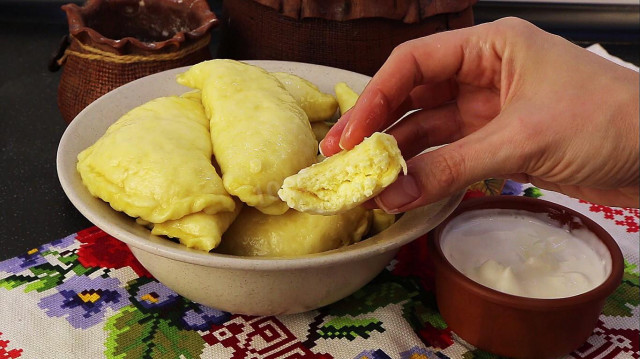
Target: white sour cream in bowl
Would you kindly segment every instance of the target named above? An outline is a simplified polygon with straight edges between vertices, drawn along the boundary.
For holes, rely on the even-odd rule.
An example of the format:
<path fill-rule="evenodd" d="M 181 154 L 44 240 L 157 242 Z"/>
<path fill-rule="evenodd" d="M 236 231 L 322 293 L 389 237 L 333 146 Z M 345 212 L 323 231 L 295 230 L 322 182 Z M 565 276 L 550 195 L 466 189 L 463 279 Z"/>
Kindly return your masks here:
<path fill-rule="evenodd" d="M 574 296 L 591 290 L 604 282 L 611 273 L 611 255 L 606 247 L 595 234 L 583 226 L 571 230 L 566 226 L 561 226 L 546 215 L 523 210 L 503 209 L 485 209 L 469 211 L 461 214 L 448 223 L 442 234 L 441 247 L 445 258 L 459 271 L 469 278 L 487 287 L 509 294 L 532 298 L 562 298 Z"/>

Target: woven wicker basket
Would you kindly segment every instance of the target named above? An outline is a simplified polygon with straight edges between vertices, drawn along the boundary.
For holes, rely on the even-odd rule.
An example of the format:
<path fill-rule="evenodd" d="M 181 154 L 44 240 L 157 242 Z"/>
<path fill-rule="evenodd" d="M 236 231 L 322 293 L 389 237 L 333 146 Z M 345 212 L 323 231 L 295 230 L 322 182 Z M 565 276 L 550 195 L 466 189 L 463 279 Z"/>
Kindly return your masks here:
<path fill-rule="evenodd" d="M 58 105 L 65 122 L 71 122 L 76 115 L 89 104 L 102 95 L 124 84 L 141 77 L 172 68 L 194 64 L 211 58 L 209 47 L 210 37 L 210 29 L 217 24 L 217 18 L 210 10 L 206 0 L 89 0 L 81 7 L 71 3 L 62 7 L 67 14 L 69 29 L 69 35 L 55 64 L 63 67 L 58 90 Z"/>
<path fill-rule="evenodd" d="M 217 56 L 238 59 L 260 59 L 283 60 L 313 63 L 346 69 L 370 75 L 374 74 L 384 62 L 395 46 L 405 41 L 442 31 L 473 25 L 472 6 L 477 0 L 226 0 L 223 4 L 221 42 Z"/>

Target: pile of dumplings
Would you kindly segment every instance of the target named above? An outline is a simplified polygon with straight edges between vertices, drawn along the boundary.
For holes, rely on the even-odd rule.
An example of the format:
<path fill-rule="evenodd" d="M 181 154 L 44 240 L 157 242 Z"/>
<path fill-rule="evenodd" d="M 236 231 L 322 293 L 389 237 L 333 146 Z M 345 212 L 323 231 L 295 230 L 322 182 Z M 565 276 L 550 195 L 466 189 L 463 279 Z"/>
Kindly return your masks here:
<path fill-rule="evenodd" d="M 366 210 L 357 203 L 329 212 L 315 211 L 308 202 L 296 201 L 299 193 L 310 194 L 309 190 L 290 191 L 286 201 L 279 196 L 286 179 L 324 160 L 318 153 L 318 142 L 327 132 L 338 109 L 343 113 L 355 103 L 358 95 L 344 83 L 335 84 L 336 98 L 319 90 L 313 83 L 289 73 L 270 73 L 259 67 L 234 60 L 210 60 L 193 66 L 176 78 L 179 83 L 194 89 L 181 95 L 157 98 L 131 110 L 114 123 L 99 140 L 78 155 L 77 169 L 90 193 L 149 228 L 153 234 L 174 238 L 186 246 L 200 250 L 244 256 L 286 257 L 320 252 L 351 244 L 392 224 L 396 217 L 377 210 Z M 393 173 L 405 164 L 395 158 Z M 303 202 L 311 210 L 289 208 Z"/>

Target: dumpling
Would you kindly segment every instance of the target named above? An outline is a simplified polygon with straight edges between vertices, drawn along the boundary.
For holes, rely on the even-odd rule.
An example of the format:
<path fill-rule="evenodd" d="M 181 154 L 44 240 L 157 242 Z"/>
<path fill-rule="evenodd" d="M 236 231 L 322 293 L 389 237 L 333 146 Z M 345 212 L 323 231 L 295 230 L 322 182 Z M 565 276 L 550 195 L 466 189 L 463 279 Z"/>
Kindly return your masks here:
<path fill-rule="evenodd" d="M 312 129 L 314 133 L 315 137 L 318 142 L 322 140 L 326 135 L 328 133 L 332 126 L 332 124 L 324 121 L 320 121 L 322 122 L 317 122 L 311 123 Z"/>
<path fill-rule="evenodd" d="M 371 218 L 371 211 L 358 207 L 340 214 L 332 216 L 314 215 L 291 210 L 279 216 L 266 215 L 250 207 L 244 207 L 239 216 L 224 234 L 220 245 L 216 251 L 221 253 L 245 256 L 256 256 L 283 257 L 317 253 L 345 246 L 358 241 L 367 233 Z"/>
<path fill-rule="evenodd" d="M 301 77 L 289 73 L 281 72 L 270 73 L 279 80 L 294 98 L 307 115 L 310 122 L 326 121 L 331 119 L 336 112 L 338 105 L 336 98 L 331 95 L 320 91 L 316 85 Z"/>
<path fill-rule="evenodd" d="M 353 107 L 357 101 L 359 95 L 344 82 L 340 82 L 334 85 L 334 90 L 336 94 L 338 104 L 339 104 L 340 113 L 343 114 Z"/>
<path fill-rule="evenodd" d="M 181 97 L 175 96 L 154 99 L 130 111 L 113 124 L 97 142 L 79 154 L 77 168 L 84 183 L 92 195 L 101 198 L 117 210 L 149 222 L 158 223 L 181 218 L 191 213 L 202 212 L 209 214 L 233 211 L 235 206 L 233 199 L 224 188 L 221 180 L 211 162 L 212 152 L 207 119 L 197 93 L 190 93 Z"/>
<path fill-rule="evenodd" d="M 369 232 L 370 235 L 374 235 L 381 232 L 385 230 L 395 223 L 396 219 L 396 215 L 387 213 L 381 209 L 372 209 L 372 221 L 371 228 Z"/>
<path fill-rule="evenodd" d="M 291 95 L 276 78 L 261 68 L 232 60 L 211 60 L 194 65 L 186 72 L 178 76 L 178 82 L 189 87 L 201 89 L 203 106 L 210 119 L 211 139 L 214 155 L 220 167 L 224 186 L 230 194 L 237 196 L 241 201 L 268 214 L 282 214 L 288 209 L 287 205 L 278 198 L 277 192 L 285 178 L 314 163 L 317 152 L 317 142 L 306 115 Z"/>
<path fill-rule="evenodd" d="M 402 169 L 406 174 L 406 164 L 393 136 L 384 133 L 376 132 L 352 149 L 334 155 L 285 179 L 283 185 L 278 194 L 290 207 L 299 211 L 317 214 L 336 214 L 358 206 L 379 193 L 387 186 L 396 180 Z"/>
<path fill-rule="evenodd" d="M 191 214 L 176 220 L 172 220 L 156 224 L 149 224 L 152 228 L 152 234 L 165 236 L 178 239 L 185 246 L 205 251 L 209 251 L 217 247 L 221 240 L 222 235 L 236 218 L 242 207 L 242 203 L 237 203 L 234 211 L 228 212 L 221 212 L 214 214 L 208 214 L 201 212 Z"/>

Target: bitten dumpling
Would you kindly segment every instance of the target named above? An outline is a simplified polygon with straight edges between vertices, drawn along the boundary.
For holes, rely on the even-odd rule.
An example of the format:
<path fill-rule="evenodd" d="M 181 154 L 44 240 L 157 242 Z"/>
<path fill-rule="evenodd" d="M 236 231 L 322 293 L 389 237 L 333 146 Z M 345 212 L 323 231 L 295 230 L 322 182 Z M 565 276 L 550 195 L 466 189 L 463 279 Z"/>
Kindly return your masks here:
<path fill-rule="evenodd" d="M 235 206 L 233 199 L 224 188 L 221 180 L 211 162 L 212 153 L 208 125 L 198 94 L 190 93 L 180 97 L 174 96 L 155 99 L 131 110 L 112 125 L 97 142 L 79 154 L 77 168 L 84 183 L 92 195 L 109 203 L 114 209 L 149 222 L 158 223 L 181 218 L 189 214 L 201 211 L 208 214 L 233 211 Z"/>
<path fill-rule="evenodd" d="M 291 207 L 299 211 L 317 214 L 336 214 L 358 206 L 379 193 L 387 186 L 395 181 L 402 169 L 406 174 L 406 164 L 393 136 L 378 132 L 373 134 L 351 150 L 338 153 L 310 167 L 303 169 L 298 173 L 285 179 L 282 187 L 277 194 Z"/>
<path fill-rule="evenodd" d="M 314 163 L 316 159 L 317 149 L 317 142 L 306 115 L 292 96 L 276 78 L 261 68 L 232 60 L 211 60 L 194 65 L 186 72 L 178 76 L 178 82 L 189 87 L 201 89 L 203 105 L 210 119 L 211 139 L 216 160 L 221 168 L 223 183 L 229 193 L 236 196 L 243 202 L 268 214 L 282 214 L 288 209 L 287 205 L 278 198 L 277 192 L 285 178 Z"/>
<path fill-rule="evenodd" d="M 330 94 L 324 93 L 318 89 L 316 85 L 301 77 L 289 73 L 281 72 L 270 73 L 279 80 L 294 98 L 307 115 L 310 122 L 326 121 L 331 119 L 336 112 L 338 105 L 336 98 Z"/>
<path fill-rule="evenodd" d="M 332 216 L 313 215 L 292 210 L 278 216 L 266 215 L 250 207 L 244 207 L 239 216 L 224 234 L 220 245 L 216 251 L 221 253 L 245 256 L 283 257 L 317 253 L 345 246 L 358 241 L 367 233 L 371 218 L 371 211 L 358 207 L 340 214 Z"/>

